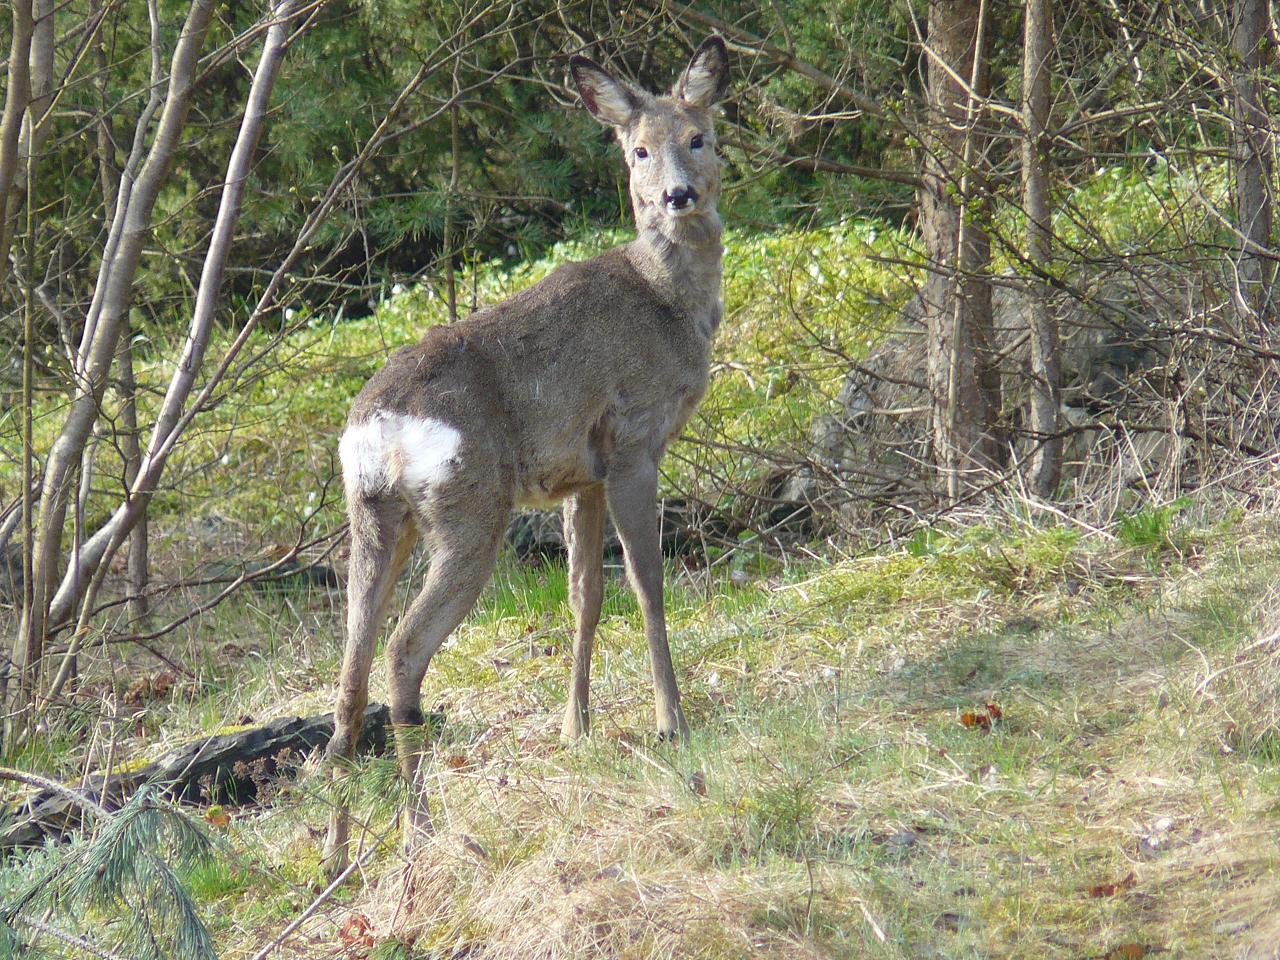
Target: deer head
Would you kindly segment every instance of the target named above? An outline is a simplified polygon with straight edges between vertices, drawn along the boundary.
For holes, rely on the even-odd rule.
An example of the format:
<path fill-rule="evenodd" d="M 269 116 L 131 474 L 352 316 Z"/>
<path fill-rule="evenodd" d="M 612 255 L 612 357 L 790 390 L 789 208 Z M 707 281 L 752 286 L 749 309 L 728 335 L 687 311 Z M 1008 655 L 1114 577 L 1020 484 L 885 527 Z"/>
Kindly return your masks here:
<path fill-rule="evenodd" d="M 684 235 L 697 221 L 715 217 L 720 188 L 720 162 L 717 155 L 712 110 L 725 96 L 729 83 L 728 59 L 724 40 L 713 35 L 700 46 L 668 96 L 657 96 L 641 91 L 618 79 L 585 56 L 572 57 L 571 71 L 586 108 L 596 119 L 614 128 L 630 172 L 630 196 L 639 232 L 655 231 L 674 240 Z"/>

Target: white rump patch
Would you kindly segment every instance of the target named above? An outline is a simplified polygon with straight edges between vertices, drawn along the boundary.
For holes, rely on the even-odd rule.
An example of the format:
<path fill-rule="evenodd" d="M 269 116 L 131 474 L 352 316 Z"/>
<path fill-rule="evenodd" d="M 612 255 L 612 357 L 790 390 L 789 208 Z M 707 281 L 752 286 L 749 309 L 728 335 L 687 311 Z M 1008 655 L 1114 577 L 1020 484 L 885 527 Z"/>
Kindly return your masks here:
<path fill-rule="evenodd" d="M 404 484 L 416 492 L 440 482 L 450 474 L 462 437 L 457 429 L 441 421 L 379 411 L 368 419 L 349 427 L 340 438 L 339 451 L 347 493 L 376 494 Z"/>

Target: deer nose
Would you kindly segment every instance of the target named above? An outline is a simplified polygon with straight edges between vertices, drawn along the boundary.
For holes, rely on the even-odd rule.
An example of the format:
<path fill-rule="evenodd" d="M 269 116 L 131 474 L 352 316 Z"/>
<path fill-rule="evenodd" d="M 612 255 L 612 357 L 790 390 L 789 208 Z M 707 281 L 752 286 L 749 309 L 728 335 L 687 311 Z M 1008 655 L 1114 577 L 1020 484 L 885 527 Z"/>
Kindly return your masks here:
<path fill-rule="evenodd" d="M 664 191 L 662 195 L 663 203 L 675 210 L 680 210 L 696 201 L 696 192 L 690 186 L 683 186 L 671 191 Z"/>

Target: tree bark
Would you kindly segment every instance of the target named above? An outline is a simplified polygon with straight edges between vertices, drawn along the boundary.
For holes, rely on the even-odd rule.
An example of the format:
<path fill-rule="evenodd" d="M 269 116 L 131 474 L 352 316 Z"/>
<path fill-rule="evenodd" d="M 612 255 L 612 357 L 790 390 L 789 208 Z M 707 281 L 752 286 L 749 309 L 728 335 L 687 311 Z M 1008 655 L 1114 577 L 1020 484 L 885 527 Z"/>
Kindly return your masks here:
<path fill-rule="evenodd" d="M 207 350 L 222 281 L 256 148 L 264 127 L 271 96 L 287 44 L 292 21 L 300 5 L 299 0 L 280 0 L 273 9 L 275 23 L 268 29 L 236 141 L 229 160 L 219 210 L 204 263 L 188 335 L 160 411 L 146 456 L 140 458 L 124 502 L 118 507 L 112 518 L 85 543 L 77 563 L 69 568 L 48 609 L 49 623 L 57 624 L 70 614 L 81 588 L 85 590 L 83 605 L 86 615 L 102 581 L 106 563 L 144 517 L 165 459 L 159 455 L 159 447 L 170 442 Z M 78 629 L 51 688 L 51 697 L 66 680 L 66 666 L 74 657 L 84 629 Z"/>
<path fill-rule="evenodd" d="M 1025 10 L 1023 74 L 1023 201 L 1027 219 L 1026 260 L 1036 268 L 1047 268 L 1052 254 L 1052 211 L 1050 205 L 1046 130 L 1048 126 L 1050 106 L 1050 56 L 1054 31 L 1051 0 L 1027 0 Z M 1062 439 L 1059 434 L 1061 398 L 1061 362 L 1058 324 L 1050 305 L 1050 285 L 1041 276 L 1031 277 L 1029 324 L 1031 359 L 1030 433 L 1035 446 L 1029 460 L 1029 487 L 1038 497 L 1051 498 L 1056 490 L 1061 473 Z"/>
<path fill-rule="evenodd" d="M 141 459 L 139 428 L 137 416 L 137 385 L 134 373 L 132 332 L 126 318 L 122 345 L 119 358 L 119 392 L 121 396 L 120 424 L 121 432 L 120 440 L 124 457 L 125 498 L 129 498 L 140 471 Z M 149 537 L 146 511 L 142 510 L 129 534 L 129 547 L 126 578 L 128 586 L 131 627 L 136 632 L 144 632 L 149 612 L 147 589 L 149 581 Z"/>
<path fill-rule="evenodd" d="M 1261 72 L 1267 54 L 1269 11 L 1269 0 L 1234 0 L 1231 44 L 1235 58 L 1233 103 L 1235 150 L 1235 201 L 1240 250 L 1236 281 L 1239 300 L 1244 312 L 1265 325 L 1273 312 L 1270 291 L 1275 274 L 1274 264 L 1270 257 L 1272 218 L 1270 136 L 1268 112 L 1262 94 Z"/>
<path fill-rule="evenodd" d="M 994 362 L 991 288 L 989 283 L 990 241 L 984 226 L 986 185 L 980 172 L 986 139 L 978 128 L 980 102 L 988 92 L 986 0 L 930 0 L 928 7 L 928 118 L 920 133 L 924 154 L 920 200 L 920 223 L 929 264 L 923 292 L 928 336 L 928 379 L 932 395 L 934 460 L 942 475 L 948 497 L 954 501 L 1000 462 L 1001 450 L 995 426 L 1000 407 L 999 377 Z"/>
<path fill-rule="evenodd" d="M 12 31 L 4 112 L 0 122 L 0 238 L 6 238 L 9 234 L 7 215 L 11 198 L 20 184 L 18 175 L 21 132 L 31 97 L 31 81 L 30 66 L 32 39 L 34 31 L 31 0 L 12 0 Z M 3 256 L 0 256 L 0 284 L 8 273 L 7 240 Z"/>
<path fill-rule="evenodd" d="M 450 111 L 451 147 L 451 173 L 448 187 L 443 235 L 443 248 L 445 264 L 446 290 L 449 318 L 450 323 L 458 321 L 455 257 L 457 193 L 460 179 L 460 142 L 459 107 L 455 104 Z M 457 96 L 457 82 L 455 76 L 454 95 Z"/>
<path fill-rule="evenodd" d="M 55 0 L 37 0 L 23 3 L 31 20 L 31 32 L 29 38 L 26 89 L 26 123 L 21 123 L 15 154 L 16 162 L 9 189 L 0 194 L 4 199 L 0 222 L 0 283 L 3 282 L 15 233 L 15 225 L 26 200 L 26 167 L 36 162 L 51 128 L 49 121 L 54 92 Z M 15 19 L 19 12 L 15 4 Z"/>
<path fill-rule="evenodd" d="M 191 101 L 200 52 L 212 18 L 215 0 L 193 0 L 174 54 L 164 104 L 147 160 L 133 182 L 136 165 L 129 164 L 121 179 L 115 216 L 82 337 L 75 374 L 76 391 L 62 428 L 47 461 L 36 521 L 37 530 L 32 559 L 32 602 L 23 615 L 15 641 L 12 662 L 19 689 L 9 704 L 21 710 L 31 706 L 36 688 L 35 675 L 43 650 L 51 590 L 59 561 L 72 475 L 97 421 L 124 314 L 128 310 L 133 282 L 150 229 L 155 202 L 172 166 Z M 150 114 L 146 109 L 135 133 L 134 157 L 141 155 Z M 11 709 L 10 722 L 20 716 Z"/>

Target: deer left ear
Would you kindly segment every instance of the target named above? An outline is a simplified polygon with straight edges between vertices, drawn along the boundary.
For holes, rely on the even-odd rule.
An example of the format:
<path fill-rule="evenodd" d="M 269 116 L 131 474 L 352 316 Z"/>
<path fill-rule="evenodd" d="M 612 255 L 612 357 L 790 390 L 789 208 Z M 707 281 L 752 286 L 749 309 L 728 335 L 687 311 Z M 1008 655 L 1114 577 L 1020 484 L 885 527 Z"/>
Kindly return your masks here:
<path fill-rule="evenodd" d="M 724 40 L 716 34 L 706 39 L 694 54 L 689 64 L 671 92 L 675 98 L 695 107 L 706 109 L 723 100 L 728 91 L 729 83 L 728 53 Z"/>

